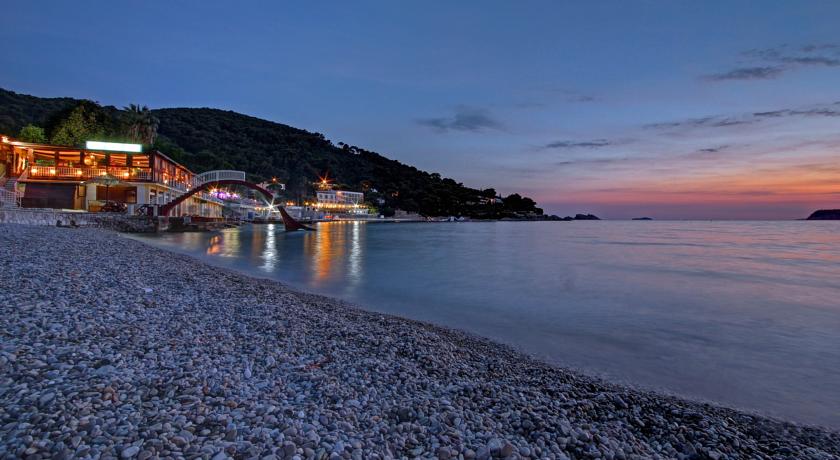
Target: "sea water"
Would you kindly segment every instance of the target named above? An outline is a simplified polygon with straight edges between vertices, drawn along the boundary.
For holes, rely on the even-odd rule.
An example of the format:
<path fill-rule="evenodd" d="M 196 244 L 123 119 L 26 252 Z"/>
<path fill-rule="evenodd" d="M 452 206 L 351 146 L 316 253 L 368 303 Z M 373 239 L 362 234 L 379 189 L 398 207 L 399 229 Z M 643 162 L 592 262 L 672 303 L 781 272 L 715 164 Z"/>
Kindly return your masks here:
<path fill-rule="evenodd" d="M 317 224 L 317 232 L 285 233 L 280 225 L 255 225 L 213 233 L 166 234 L 143 241 L 190 254 L 220 266 L 278 280 L 298 289 L 340 297 L 365 308 L 449 326 L 496 339 L 555 364 L 618 381 L 803 422 L 840 428 L 840 222 L 743 222 L 577 221 L 571 222 L 366 223 L 337 222 Z"/>

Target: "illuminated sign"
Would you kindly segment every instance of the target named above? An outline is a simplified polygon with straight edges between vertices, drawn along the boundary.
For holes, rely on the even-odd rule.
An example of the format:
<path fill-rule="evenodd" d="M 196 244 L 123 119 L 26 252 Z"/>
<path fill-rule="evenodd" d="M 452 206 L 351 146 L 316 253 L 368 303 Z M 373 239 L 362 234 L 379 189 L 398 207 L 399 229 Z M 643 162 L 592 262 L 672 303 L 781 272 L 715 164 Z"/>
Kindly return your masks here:
<path fill-rule="evenodd" d="M 138 153 L 142 152 L 142 144 L 115 143 L 111 142 L 91 141 L 86 141 L 86 149 L 91 150 L 109 151 L 128 152 L 136 152 Z"/>

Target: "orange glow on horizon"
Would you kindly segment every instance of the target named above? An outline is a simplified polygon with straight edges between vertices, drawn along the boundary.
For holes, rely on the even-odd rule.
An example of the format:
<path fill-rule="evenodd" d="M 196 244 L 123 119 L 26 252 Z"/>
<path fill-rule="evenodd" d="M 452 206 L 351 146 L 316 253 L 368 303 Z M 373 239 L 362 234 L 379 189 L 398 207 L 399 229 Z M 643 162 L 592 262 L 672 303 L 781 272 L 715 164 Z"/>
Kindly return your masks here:
<path fill-rule="evenodd" d="M 614 182 L 602 187 L 597 184 L 582 187 L 576 191 L 564 191 L 564 201 L 578 201 L 592 203 L 625 204 L 683 204 L 694 203 L 705 204 L 718 203 L 722 204 L 735 203 L 741 204 L 786 202 L 811 203 L 834 201 L 840 208 L 840 166 L 795 165 L 761 170 L 745 170 L 723 174 L 709 174 L 690 177 L 677 177 L 627 180 Z M 539 201 L 550 202 L 552 197 L 536 193 Z"/>

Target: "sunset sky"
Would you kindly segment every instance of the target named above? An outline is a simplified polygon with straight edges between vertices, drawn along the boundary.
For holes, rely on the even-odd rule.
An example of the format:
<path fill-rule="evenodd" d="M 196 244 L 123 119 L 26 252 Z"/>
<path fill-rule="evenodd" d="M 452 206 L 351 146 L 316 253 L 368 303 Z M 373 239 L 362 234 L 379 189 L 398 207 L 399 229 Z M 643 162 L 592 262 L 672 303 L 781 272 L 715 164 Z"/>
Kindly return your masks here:
<path fill-rule="evenodd" d="M 551 213 L 591 212 L 609 218 L 799 218 L 818 208 L 840 207 L 840 1 L 772 1 L 668 2 L 662 1 L 568 2 L 274 2 L 234 4 L 230 2 L 55 2 L 16 2 L 6 5 L 0 36 L 4 52 L 0 87 L 37 96 L 73 96 L 121 106 L 136 102 L 154 107 L 205 106 L 234 110 L 326 134 L 329 139 L 357 145 L 474 186 L 528 194 Z"/>

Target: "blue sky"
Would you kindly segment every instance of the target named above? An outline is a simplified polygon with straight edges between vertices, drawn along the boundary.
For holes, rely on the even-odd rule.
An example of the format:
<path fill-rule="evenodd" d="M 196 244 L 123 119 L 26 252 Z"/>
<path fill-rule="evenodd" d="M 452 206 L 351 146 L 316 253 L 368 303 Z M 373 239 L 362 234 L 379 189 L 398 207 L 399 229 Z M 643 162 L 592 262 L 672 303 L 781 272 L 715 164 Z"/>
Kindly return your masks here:
<path fill-rule="evenodd" d="M 234 8 L 230 2 L 147 2 L 15 2 L 4 9 L 2 87 L 39 96 L 75 96 L 119 106 L 134 102 L 156 107 L 205 106 L 229 109 L 323 133 L 330 139 L 364 147 L 479 188 L 493 186 L 505 193 L 520 191 L 535 197 L 548 211 L 562 214 L 585 211 L 619 219 L 641 215 L 663 218 L 796 218 L 817 207 L 840 206 L 840 3 L 827 1 L 621 2 L 246 2 Z"/>

